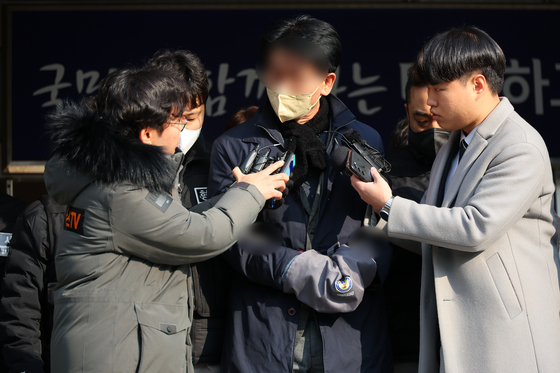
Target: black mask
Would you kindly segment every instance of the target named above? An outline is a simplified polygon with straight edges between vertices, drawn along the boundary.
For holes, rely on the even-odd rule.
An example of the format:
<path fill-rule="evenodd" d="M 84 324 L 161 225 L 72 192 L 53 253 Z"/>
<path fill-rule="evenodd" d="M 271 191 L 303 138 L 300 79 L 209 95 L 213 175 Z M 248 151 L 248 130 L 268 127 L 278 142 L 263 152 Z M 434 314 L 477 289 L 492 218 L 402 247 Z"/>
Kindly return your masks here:
<path fill-rule="evenodd" d="M 419 132 L 415 132 L 409 127 L 408 143 L 426 162 L 430 164 L 434 161 L 437 154 L 445 142 L 447 142 L 451 132 L 440 128 L 432 128 Z"/>

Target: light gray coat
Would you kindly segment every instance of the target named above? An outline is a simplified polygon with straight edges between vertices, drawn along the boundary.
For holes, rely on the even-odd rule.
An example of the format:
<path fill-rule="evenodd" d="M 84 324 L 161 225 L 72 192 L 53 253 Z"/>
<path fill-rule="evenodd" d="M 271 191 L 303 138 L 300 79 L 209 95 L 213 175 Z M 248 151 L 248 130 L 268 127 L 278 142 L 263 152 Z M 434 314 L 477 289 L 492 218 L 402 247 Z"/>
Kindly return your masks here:
<path fill-rule="evenodd" d="M 460 131 L 453 132 L 448 143 L 440 150 L 433 167 L 429 188 L 422 204 L 400 198 L 395 198 L 387 225 L 389 237 L 422 241 L 423 269 L 421 300 L 421 326 L 420 373 L 439 372 L 440 338 L 446 373 L 487 373 L 492 372 L 515 373 L 560 373 L 560 301 L 557 235 L 553 215 L 553 199 L 554 187 L 549 156 L 544 141 L 534 128 L 519 116 L 506 98 L 502 98 L 500 103 L 479 126 L 450 183 L 441 208 L 435 207 L 442 175 L 453 144 L 460 140 Z"/>

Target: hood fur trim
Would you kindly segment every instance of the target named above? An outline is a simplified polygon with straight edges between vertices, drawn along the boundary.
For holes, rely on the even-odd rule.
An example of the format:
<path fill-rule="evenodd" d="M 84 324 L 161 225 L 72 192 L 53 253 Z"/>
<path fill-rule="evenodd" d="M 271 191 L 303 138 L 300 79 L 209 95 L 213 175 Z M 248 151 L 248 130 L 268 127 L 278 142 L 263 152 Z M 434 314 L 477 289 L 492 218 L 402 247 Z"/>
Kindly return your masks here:
<path fill-rule="evenodd" d="M 61 160 L 97 181 L 108 184 L 129 183 L 133 185 L 147 189 L 154 193 L 171 192 L 176 175 L 173 165 L 169 157 L 159 147 L 142 143 L 139 139 L 125 137 L 119 134 L 114 127 L 105 122 L 84 102 L 78 104 L 67 102 L 58 106 L 55 112 L 49 116 L 49 122 L 48 127 L 51 137 L 53 155 L 59 156 Z"/>

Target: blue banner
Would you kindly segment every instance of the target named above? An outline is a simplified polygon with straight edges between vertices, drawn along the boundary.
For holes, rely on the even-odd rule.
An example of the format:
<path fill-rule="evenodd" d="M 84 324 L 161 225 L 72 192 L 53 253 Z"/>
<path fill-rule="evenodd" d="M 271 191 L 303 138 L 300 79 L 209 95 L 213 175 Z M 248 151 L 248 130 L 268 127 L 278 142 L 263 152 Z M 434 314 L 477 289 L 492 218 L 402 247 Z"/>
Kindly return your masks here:
<path fill-rule="evenodd" d="M 141 64 L 158 50 L 164 48 L 186 48 L 198 54 L 207 68 L 211 85 L 206 119 L 203 132 L 210 141 L 220 135 L 229 116 L 239 109 L 254 105 L 262 105 L 266 93 L 256 76 L 254 68 L 260 35 L 268 29 L 274 21 L 305 13 L 330 22 L 340 34 L 343 44 L 343 55 L 334 91 L 359 119 L 380 131 L 387 148 L 389 135 L 400 118 L 405 115 L 403 90 L 407 68 L 424 42 L 437 32 L 456 26 L 475 25 L 487 31 L 502 47 L 508 60 L 503 94 L 509 97 L 519 113 L 541 133 L 547 143 L 551 156 L 560 157 L 560 85 L 559 10 L 449 9 L 389 9 L 364 8 L 360 9 L 258 10 L 43 10 L 12 10 L 11 15 L 11 58 L 12 160 L 46 160 L 49 153 L 48 137 L 45 133 L 45 115 L 64 99 L 76 100 L 96 93 L 100 80 L 113 68 Z"/>

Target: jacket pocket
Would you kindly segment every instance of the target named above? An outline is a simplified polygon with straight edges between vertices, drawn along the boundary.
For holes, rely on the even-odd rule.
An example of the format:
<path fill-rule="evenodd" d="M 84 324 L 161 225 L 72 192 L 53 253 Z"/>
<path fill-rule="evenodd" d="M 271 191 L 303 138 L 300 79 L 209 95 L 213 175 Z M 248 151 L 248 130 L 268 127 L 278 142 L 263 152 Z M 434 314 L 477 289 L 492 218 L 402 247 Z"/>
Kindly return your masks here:
<path fill-rule="evenodd" d="M 187 330 L 189 326 L 188 311 L 185 307 L 157 304 L 135 304 L 135 309 L 139 326 L 139 336 L 140 360 L 137 373 L 150 372 L 186 372 Z"/>
<path fill-rule="evenodd" d="M 501 258 L 498 252 L 496 253 L 486 260 L 487 265 L 503 304 L 510 318 L 513 319 L 522 312 L 522 309 L 518 298 L 509 276 Z"/>

